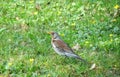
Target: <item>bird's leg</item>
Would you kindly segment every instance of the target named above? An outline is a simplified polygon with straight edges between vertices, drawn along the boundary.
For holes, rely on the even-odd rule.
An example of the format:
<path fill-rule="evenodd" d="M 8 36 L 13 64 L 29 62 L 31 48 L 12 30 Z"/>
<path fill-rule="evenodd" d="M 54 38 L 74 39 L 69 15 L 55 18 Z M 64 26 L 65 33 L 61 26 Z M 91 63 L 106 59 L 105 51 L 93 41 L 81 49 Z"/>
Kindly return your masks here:
<path fill-rule="evenodd" d="M 65 54 L 64 63 L 66 63 L 66 60 L 67 56 Z"/>

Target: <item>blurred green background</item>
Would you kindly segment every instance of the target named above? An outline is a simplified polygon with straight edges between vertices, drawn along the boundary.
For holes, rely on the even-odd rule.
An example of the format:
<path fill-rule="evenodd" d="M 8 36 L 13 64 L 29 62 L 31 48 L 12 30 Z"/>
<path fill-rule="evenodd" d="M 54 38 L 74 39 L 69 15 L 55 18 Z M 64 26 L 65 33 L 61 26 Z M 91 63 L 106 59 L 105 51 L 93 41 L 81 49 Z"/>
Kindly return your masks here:
<path fill-rule="evenodd" d="M 27 0 L 1 0 L 0 3 L 0 77 L 25 77 L 23 76 L 30 77 L 119 77 L 120 75 L 120 0 Z M 90 65 L 86 65 L 78 60 L 71 58 L 66 58 L 55 53 L 51 45 L 51 38 L 48 32 L 50 31 L 55 31 L 59 33 L 63 40 L 67 43 L 73 48 L 76 53 L 86 60 L 92 64 Z"/>

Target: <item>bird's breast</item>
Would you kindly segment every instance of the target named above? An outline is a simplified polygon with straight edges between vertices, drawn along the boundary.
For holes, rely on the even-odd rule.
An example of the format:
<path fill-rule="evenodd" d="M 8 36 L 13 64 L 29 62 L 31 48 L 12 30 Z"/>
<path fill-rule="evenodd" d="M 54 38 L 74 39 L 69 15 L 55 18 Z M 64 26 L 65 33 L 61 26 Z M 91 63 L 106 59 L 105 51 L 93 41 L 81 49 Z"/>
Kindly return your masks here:
<path fill-rule="evenodd" d="M 65 55 L 65 54 L 60 48 L 56 47 L 54 43 L 52 43 L 53 48 L 57 54 L 61 55 Z"/>

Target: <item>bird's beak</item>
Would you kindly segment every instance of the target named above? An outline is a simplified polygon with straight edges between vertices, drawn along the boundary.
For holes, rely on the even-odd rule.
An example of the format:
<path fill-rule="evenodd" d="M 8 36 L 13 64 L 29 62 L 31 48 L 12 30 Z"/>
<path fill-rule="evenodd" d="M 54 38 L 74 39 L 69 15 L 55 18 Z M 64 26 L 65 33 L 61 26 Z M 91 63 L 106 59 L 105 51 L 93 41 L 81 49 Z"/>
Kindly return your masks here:
<path fill-rule="evenodd" d="M 53 32 L 48 32 L 46 33 L 51 34 Z"/>

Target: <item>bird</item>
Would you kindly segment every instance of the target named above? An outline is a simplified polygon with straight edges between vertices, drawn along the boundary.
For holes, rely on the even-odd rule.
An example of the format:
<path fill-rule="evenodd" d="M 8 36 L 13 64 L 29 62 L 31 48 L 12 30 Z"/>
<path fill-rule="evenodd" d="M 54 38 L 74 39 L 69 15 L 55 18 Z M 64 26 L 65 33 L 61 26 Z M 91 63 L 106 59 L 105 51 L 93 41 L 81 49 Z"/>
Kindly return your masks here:
<path fill-rule="evenodd" d="M 85 62 L 87 61 L 83 59 L 73 52 L 73 51 L 70 46 L 63 41 L 57 32 L 53 31 L 49 32 L 49 33 L 51 36 L 52 37 L 51 42 L 53 48 L 56 53 L 63 56 L 76 58 L 84 62 Z"/>

